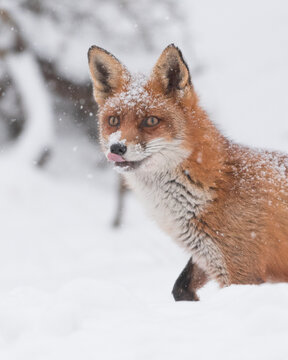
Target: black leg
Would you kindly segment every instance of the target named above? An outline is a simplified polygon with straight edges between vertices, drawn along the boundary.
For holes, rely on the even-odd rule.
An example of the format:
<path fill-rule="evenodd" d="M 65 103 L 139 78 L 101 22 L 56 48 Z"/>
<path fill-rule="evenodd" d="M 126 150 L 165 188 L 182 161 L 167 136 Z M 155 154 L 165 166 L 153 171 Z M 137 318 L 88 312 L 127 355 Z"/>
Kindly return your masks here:
<path fill-rule="evenodd" d="M 196 290 L 203 286 L 208 280 L 208 278 L 204 271 L 197 266 L 197 265 L 193 263 L 192 258 L 190 258 L 187 264 L 177 279 L 174 285 L 172 292 L 175 301 L 198 301 L 199 299 L 196 293 Z"/>
<path fill-rule="evenodd" d="M 45 147 L 39 155 L 35 165 L 40 168 L 42 168 L 47 164 L 51 157 L 51 153 L 52 153 L 51 149 L 47 147 Z"/>
<path fill-rule="evenodd" d="M 124 197 L 127 190 L 123 179 L 120 175 L 119 177 L 118 184 L 117 201 L 117 205 L 116 210 L 115 217 L 113 221 L 112 225 L 114 228 L 118 228 L 121 224 L 122 220 L 123 207 L 124 203 Z"/>

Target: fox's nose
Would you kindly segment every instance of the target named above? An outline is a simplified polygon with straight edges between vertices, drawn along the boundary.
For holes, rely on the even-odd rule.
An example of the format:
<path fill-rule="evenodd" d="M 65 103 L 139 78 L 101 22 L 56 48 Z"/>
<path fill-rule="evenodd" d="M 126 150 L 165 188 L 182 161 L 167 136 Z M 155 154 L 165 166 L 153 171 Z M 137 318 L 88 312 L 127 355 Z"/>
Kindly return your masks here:
<path fill-rule="evenodd" d="M 125 154 L 127 150 L 127 148 L 124 144 L 120 143 L 115 143 L 110 146 L 110 152 L 121 156 Z"/>

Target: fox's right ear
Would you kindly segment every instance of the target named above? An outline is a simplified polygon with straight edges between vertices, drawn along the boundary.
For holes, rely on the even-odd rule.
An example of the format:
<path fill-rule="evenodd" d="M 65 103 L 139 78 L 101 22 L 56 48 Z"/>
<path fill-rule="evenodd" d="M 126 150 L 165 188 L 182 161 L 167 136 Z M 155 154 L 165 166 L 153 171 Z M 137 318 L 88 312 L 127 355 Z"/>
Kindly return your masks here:
<path fill-rule="evenodd" d="M 103 105 L 106 99 L 111 96 L 118 92 L 123 88 L 125 83 L 129 80 L 129 73 L 125 67 L 121 64 L 119 60 L 107 51 L 101 48 L 96 46 L 91 46 L 88 52 L 88 58 L 90 71 L 93 83 L 93 88 L 94 96 L 96 101 L 99 105 Z"/>

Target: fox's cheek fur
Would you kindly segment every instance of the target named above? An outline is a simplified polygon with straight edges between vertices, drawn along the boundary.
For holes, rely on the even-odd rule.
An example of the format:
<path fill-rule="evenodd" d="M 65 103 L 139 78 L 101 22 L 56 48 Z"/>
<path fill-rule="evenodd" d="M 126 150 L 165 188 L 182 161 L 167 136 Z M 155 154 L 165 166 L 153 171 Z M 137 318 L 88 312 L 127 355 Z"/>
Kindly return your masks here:
<path fill-rule="evenodd" d="M 177 139 L 170 139 L 168 140 L 164 138 L 156 138 L 147 143 L 146 147 L 145 152 L 149 158 L 143 165 L 142 169 L 149 171 L 154 170 L 160 171 L 172 169 L 180 163 L 189 156 L 190 152 L 185 149 L 181 146 L 182 141 Z"/>
<path fill-rule="evenodd" d="M 121 144 L 125 145 L 127 150 L 123 156 L 124 160 L 130 162 L 142 162 L 135 170 L 159 171 L 165 169 L 173 168 L 189 156 L 190 152 L 181 147 L 181 140 L 173 139 L 169 139 L 161 137 L 152 139 L 146 143 L 140 143 L 128 142 L 122 135 L 121 131 L 119 130 L 112 133 L 107 137 L 102 137 L 102 145 L 104 152 L 107 158 L 112 145 Z"/>

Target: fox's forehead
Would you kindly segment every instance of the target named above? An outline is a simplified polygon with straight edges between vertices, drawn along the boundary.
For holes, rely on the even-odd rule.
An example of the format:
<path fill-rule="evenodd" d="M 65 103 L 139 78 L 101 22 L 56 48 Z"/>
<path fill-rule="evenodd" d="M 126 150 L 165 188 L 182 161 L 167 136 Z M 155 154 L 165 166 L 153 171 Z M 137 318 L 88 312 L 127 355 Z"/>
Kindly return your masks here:
<path fill-rule="evenodd" d="M 154 92 L 149 83 L 149 78 L 143 74 L 137 73 L 126 79 L 126 83 L 122 91 L 109 98 L 105 103 L 101 110 L 101 113 L 104 113 L 113 111 L 114 114 L 120 115 L 131 111 L 136 113 L 140 116 L 154 109 L 159 109 L 159 106 L 163 106 L 166 102 L 163 96 Z"/>

